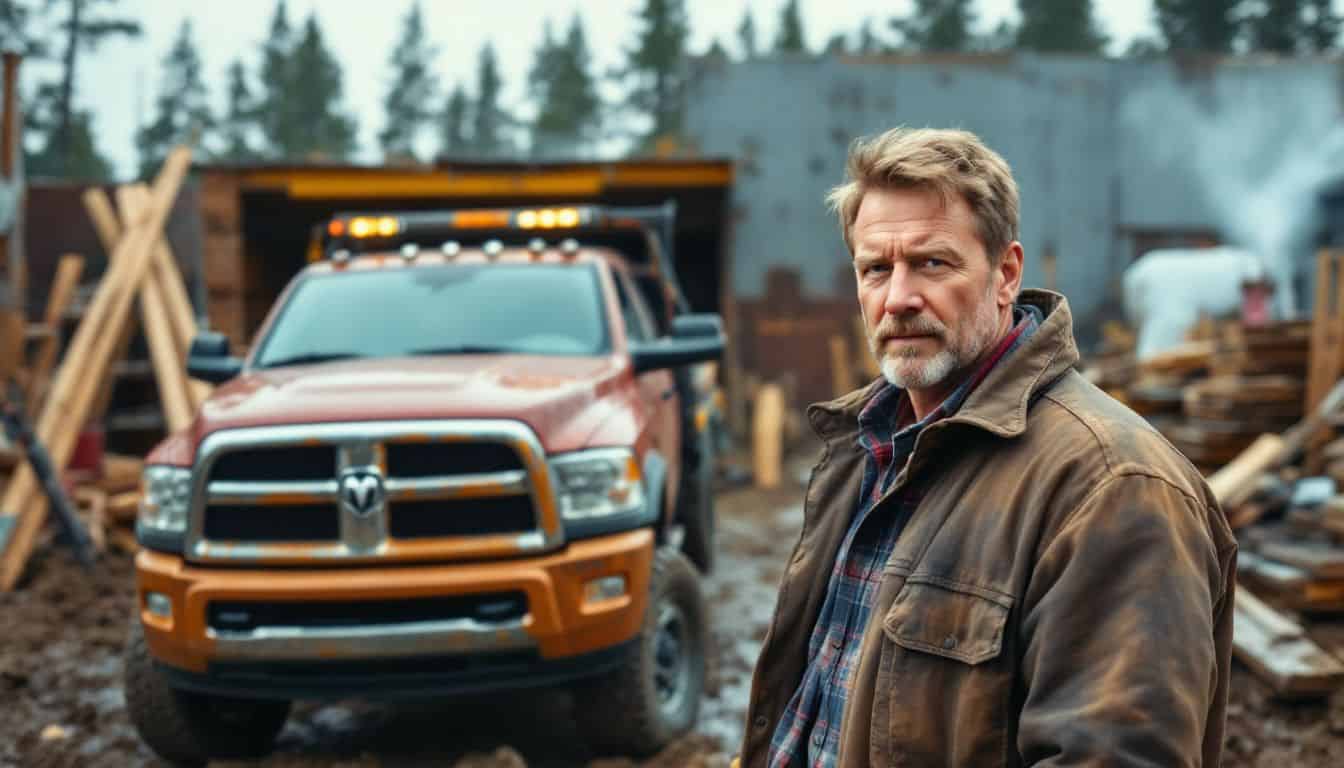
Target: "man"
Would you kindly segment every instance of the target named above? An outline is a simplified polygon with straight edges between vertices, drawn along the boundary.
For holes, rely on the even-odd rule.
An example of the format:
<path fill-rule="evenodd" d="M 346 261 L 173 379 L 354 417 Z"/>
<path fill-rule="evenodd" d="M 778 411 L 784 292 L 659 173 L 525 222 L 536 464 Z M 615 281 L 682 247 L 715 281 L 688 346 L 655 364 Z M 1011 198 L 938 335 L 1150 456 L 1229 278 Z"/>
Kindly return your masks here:
<path fill-rule="evenodd" d="M 1218 765 L 1221 748 L 1230 660 L 1235 543 L 1213 496 L 1193 467 L 1143 420 L 1092 386 L 1072 369 L 1078 358 L 1068 303 L 1057 293 L 1020 289 L 1024 254 L 1018 239 L 1018 192 L 1007 163 L 968 132 L 896 129 L 854 146 L 848 159 L 848 181 L 829 195 L 853 260 L 860 308 L 883 377 L 864 389 L 808 410 L 809 420 L 826 445 L 807 489 L 802 533 L 782 581 L 776 614 L 756 667 L 740 762 L 743 767 L 820 766 Z"/>

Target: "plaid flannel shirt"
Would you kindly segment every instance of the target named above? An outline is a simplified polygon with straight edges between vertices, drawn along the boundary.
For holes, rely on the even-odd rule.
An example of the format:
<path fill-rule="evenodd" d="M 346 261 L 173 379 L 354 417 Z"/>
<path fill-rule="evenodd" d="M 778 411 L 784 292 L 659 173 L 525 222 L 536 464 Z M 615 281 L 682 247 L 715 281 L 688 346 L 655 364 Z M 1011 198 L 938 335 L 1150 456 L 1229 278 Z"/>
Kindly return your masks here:
<path fill-rule="evenodd" d="M 1041 316 L 1034 307 L 1015 307 L 1015 325 L 982 366 L 921 421 L 911 424 L 914 414 L 905 391 L 887 383 L 860 412 L 860 444 L 869 453 L 855 515 L 838 551 L 825 599 L 809 641 L 809 665 L 772 737 L 769 768 L 828 768 L 834 765 L 838 754 L 841 719 L 850 689 L 849 675 L 855 664 L 883 569 L 900 534 L 921 499 L 918 483 L 910 483 L 877 514 L 872 514 L 913 450 L 915 440 L 925 427 L 956 412 L 964 400 L 1001 359 L 1018 347 L 1037 329 Z"/>

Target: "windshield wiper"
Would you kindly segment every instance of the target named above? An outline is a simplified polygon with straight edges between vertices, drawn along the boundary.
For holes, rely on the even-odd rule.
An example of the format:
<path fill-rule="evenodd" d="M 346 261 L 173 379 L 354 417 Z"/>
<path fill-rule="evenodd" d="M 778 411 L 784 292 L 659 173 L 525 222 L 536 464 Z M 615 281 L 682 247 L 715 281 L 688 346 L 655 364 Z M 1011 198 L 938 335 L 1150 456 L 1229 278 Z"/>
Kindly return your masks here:
<path fill-rule="evenodd" d="M 291 356 L 267 362 L 259 366 L 264 369 L 294 365 L 309 364 L 365 357 L 365 355 L 351 352 L 335 352 L 333 353 L 314 353 Z"/>
<path fill-rule="evenodd" d="M 429 355 L 476 354 L 501 354 L 520 353 L 519 349 L 496 345 L 455 345 L 449 346 L 426 348 L 419 348 L 411 350 L 409 354 L 414 356 Z"/>

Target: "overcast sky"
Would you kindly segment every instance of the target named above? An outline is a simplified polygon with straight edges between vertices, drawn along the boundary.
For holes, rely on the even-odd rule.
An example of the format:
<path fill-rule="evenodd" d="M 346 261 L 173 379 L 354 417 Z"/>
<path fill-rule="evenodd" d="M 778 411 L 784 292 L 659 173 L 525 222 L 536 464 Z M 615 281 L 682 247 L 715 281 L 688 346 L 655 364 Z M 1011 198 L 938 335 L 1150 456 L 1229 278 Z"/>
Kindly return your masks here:
<path fill-rule="evenodd" d="M 226 69 L 232 58 L 241 56 L 253 75 L 276 0 L 122 0 L 117 7 L 141 21 L 145 32 L 138 40 L 109 42 L 94 53 L 82 55 L 77 86 L 77 101 L 97 111 L 98 146 L 113 159 L 120 174 L 134 173 L 136 159 L 132 140 L 138 123 L 147 122 L 158 84 L 160 64 L 183 19 L 190 18 L 206 66 L 207 82 L 217 103 L 222 104 Z M 635 13 L 643 0 L 422 0 L 430 37 L 439 47 L 438 66 L 441 83 L 463 82 L 470 90 L 479 48 L 487 40 L 494 43 L 504 75 L 506 104 L 522 101 L 525 75 L 540 37 L 542 21 L 549 17 L 560 30 L 580 7 L 597 67 L 615 66 L 635 35 Z M 291 23 L 296 27 L 316 8 L 327 42 L 344 66 L 345 101 L 359 120 L 360 160 L 377 160 L 376 135 L 382 123 L 382 97 L 390 78 L 387 61 L 411 0 L 288 0 Z M 692 32 L 691 50 L 702 51 L 717 37 L 734 55 L 738 52 L 735 30 L 747 6 L 755 15 L 759 45 L 767 47 L 773 39 L 781 0 L 687 0 Z M 820 48 L 836 31 L 854 33 L 866 16 L 874 20 L 874 29 L 885 29 L 885 19 L 909 12 L 913 0 L 800 0 L 809 47 Z M 1119 48 L 1137 34 L 1151 33 L 1151 0 L 1095 0 L 1102 25 Z M 977 6 L 983 28 L 1015 14 L 1016 0 L 979 0 Z M 26 71 L 25 82 L 52 71 L 36 63 Z"/>

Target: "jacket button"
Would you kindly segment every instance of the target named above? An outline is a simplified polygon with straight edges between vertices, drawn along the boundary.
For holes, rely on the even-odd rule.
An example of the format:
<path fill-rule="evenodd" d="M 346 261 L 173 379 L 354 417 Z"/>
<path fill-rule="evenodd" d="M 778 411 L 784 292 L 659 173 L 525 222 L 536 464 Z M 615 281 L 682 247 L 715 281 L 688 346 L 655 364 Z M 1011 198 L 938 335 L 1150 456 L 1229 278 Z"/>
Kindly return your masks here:
<path fill-rule="evenodd" d="M 957 644 L 957 639 L 953 636 L 950 635 L 943 640 L 942 647 L 945 649 L 950 650 L 955 648 Z"/>
<path fill-rule="evenodd" d="M 768 725 L 768 719 L 764 716 L 757 716 L 754 721 L 754 727 L 758 729 L 765 729 Z"/>

